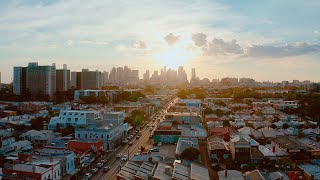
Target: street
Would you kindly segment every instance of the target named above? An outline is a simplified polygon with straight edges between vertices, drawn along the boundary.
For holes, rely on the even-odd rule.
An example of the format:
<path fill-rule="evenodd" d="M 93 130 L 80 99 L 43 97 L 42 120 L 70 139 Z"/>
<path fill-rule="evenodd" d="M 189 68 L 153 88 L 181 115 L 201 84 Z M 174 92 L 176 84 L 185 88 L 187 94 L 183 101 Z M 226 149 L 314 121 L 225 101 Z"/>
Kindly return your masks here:
<path fill-rule="evenodd" d="M 116 179 L 117 174 L 120 170 L 120 168 L 125 162 L 121 165 L 120 158 L 116 158 L 116 155 L 120 153 L 123 155 L 128 155 L 128 159 L 131 159 L 136 153 L 140 152 L 140 150 L 141 146 L 145 146 L 150 142 L 149 137 L 151 132 L 150 132 L 148 127 L 146 125 L 141 131 L 141 137 L 138 139 L 136 139 L 137 134 L 134 137 L 131 141 L 134 143 L 130 146 L 127 144 L 118 148 L 113 152 L 107 156 L 107 162 L 104 166 L 104 167 L 108 166 L 110 168 L 108 172 L 103 172 L 103 171 L 102 167 L 97 173 L 95 173 L 91 179 L 97 180 L 104 179 Z M 149 124 L 153 126 L 153 130 L 156 128 L 159 122 L 157 121 L 153 121 L 153 118 L 157 116 L 158 112 L 162 112 L 165 109 L 167 109 L 169 104 L 175 100 L 171 100 L 165 105 L 164 105 L 162 109 L 158 110 L 158 111 L 155 115 L 150 118 Z"/>

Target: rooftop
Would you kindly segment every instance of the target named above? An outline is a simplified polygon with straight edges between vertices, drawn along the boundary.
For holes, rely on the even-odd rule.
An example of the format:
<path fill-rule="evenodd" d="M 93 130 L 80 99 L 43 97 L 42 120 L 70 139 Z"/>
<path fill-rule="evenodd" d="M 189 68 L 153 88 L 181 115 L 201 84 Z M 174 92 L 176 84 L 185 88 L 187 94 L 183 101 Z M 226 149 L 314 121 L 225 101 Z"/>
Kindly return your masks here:
<path fill-rule="evenodd" d="M 309 146 L 294 138 L 289 136 L 278 136 L 280 137 L 273 138 L 272 141 L 277 144 L 281 147 L 287 149 L 293 149 L 297 148 L 306 150 L 310 150 L 313 149 Z"/>
<path fill-rule="evenodd" d="M 229 148 L 225 143 L 222 136 L 212 136 L 208 137 L 207 141 L 209 146 L 209 150 L 223 149 L 228 150 Z"/>
<path fill-rule="evenodd" d="M 228 171 L 223 170 L 222 171 L 218 171 L 219 180 L 231 180 L 229 179 L 236 180 L 244 180 L 244 178 L 241 172 L 236 170 L 226 170 Z"/>
<path fill-rule="evenodd" d="M 16 171 L 34 172 L 39 173 L 43 173 L 47 171 L 48 171 L 48 169 L 43 167 L 33 165 L 27 164 L 16 164 L 14 165 L 13 165 L 12 169 Z"/>

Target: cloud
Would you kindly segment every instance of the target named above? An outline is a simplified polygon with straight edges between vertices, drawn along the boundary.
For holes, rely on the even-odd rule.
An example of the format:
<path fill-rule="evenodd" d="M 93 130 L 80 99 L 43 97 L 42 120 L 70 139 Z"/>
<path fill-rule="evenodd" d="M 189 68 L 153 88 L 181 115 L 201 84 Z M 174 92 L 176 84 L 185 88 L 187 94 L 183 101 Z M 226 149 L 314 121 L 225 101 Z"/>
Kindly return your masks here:
<path fill-rule="evenodd" d="M 192 40 L 196 46 L 203 47 L 201 46 L 206 46 L 207 44 L 207 39 L 206 41 L 207 36 L 203 33 L 195 33 L 197 34 L 192 34 Z"/>
<path fill-rule="evenodd" d="M 110 43 L 106 41 L 96 40 L 72 40 L 68 39 L 66 44 L 69 46 L 80 45 L 78 44 L 83 45 L 97 45 L 95 46 L 107 45 Z"/>
<path fill-rule="evenodd" d="M 176 43 L 180 40 L 180 36 L 176 36 L 171 33 L 164 37 L 164 41 L 165 39 L 169 46 L 176 44 L 174 43 Z"/>
<path fill-rule="evenodd" d="M 264 44 L 257 44 L 245 47 L 243 47 L 237 43 L 238 42 L 234 39 L 231 41 L 226 41 L 220 38 L 214 38 L 209 44 L 206 40 L 206 35 L 202 33 L 192 34 L 192 40 L 197 47 L 202 47 L 203 55 L 208 56 L 212 56 L 225 55 L 223 56 L 237 55 L 240 57 L 266 58 L 276 58 L 297 56 L 309 54 L 314 53 L 320 53 L 320 44 L 310 44 L 302 42 L 298 42 L 284 45 L 277 46 Z"/>
<path fill-rule="evenodd" d="M 320 31 L 316 30 L 314 30 L 313 33 L 316 34 L 320 34 Z"/>
<path fill-rule="evenodd" d="M 128 47 L 127 46 L 123 44 L 118 44 L 120 45 L 115 46 L 115 49 L 118 51 L 124 51 L 128 50 Z"/>
<path fill-rule="evenodd" d="M 233 40 L 229 42 L 225 41 L 222 39 L 213 38 L 212 42 L 209 43 L 207 48 L 203 48 L 204 55 L 232 55 L 243 54 L 244 52 L 243 48 L 238 44 L 236 40 Z"/>
<path fill-rule="evenodd" d="M 80 44 L 84 44 L 97 45 L 106 45 L 109 43 L 105 41 L 91 40 L 83 40 L 79 41 Z"/>
<path fill-rule="evenodd" d="M 134 48 L 141 49 L 146 49 L 147 47 L 146 43 L 144 42 L 146 41 L 143 41 L 139 40 L 141 41 L 136 41 L 133 46 Z"/>
<path fill-rule="evenodd" d="M 320 51 L 320 45 L 315 45 L 299 42 L 295 43 L 282 46 L 261 45 L 254 45 L 246 48 L 246 53 L 245 55 L 249 57 L 265 57 L 276 58 L 283 57 L 296 56 L 308 54 L 313 53 L 319 53 Z"/>

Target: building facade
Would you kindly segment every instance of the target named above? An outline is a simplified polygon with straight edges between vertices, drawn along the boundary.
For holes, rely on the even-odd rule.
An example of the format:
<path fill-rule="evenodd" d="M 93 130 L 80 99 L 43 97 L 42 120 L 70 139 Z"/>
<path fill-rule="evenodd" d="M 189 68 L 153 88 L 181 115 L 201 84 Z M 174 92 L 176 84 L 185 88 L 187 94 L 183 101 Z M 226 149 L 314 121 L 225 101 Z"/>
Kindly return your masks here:
<path fill-rule="evenodd" d="M 27 86 L 27 80 L 26 67 L 14 67 L 13 72 L 14 72 L 13 77 L 13 91 L 15 95 L 21 95 L 25 93 Z"/>
<path fill-rule="evenodd" d="M 56 72 L 56 91 L 66 91 L 70 89 L 70 70 L 67 69 L 67 65 L 64 64 L 63 67 L 63 69 L 57 69 Z"/>

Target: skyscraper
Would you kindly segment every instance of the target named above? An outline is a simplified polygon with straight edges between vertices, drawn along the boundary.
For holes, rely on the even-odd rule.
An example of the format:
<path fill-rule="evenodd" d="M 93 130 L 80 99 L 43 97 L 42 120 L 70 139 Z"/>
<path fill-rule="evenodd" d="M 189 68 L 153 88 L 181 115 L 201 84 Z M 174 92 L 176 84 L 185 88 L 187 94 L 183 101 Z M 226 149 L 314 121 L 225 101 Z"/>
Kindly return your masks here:
<path fill-rule="evenodd" d="M 27 86 L 27 82 L 26 67 L 14 67 L 13 73 L 14 71 L 13 78 L 13 93 L 16 95 L 23 95 L 26 91 Z"/>
<path fill-rule="evenodd" d="M 105 71 L 103 71 L 102 74 L 102 86 L 106 85 L 109 81 L 109 73 Z"/>
<path fill-rule="evenodd" d="M 191 79 L 196 79 L 196 75 L 195 68 L 192 68 L 192 72 Z"/>
<path fill-rule="evenodd" d="M 145 74 L 143 76 L 144 82 L 148 82 L 150 79 L 150 71 L 148 70 L 146 70 Z"/>
<path fill-rule="evenodd" d="M 123 67 L 118 67 L 116 73 L 116 83 L 120 84 L 123 83 L 124 79 L 124 71 Z"/>
<path fill-rule="evenodd" d="M 184 66 L 179 66 L 178 71 L 178 81 L 182 83 L 188 82 L 187 77 L 187 75 L 183 67 Z"/>
<path fill-rule="evenodd" d="M 77 82 L 77 72 L 71 72 L 71 76 L 70 85 L 71 88 L 76 88 Z"/>
<path fill-rule="evenodd" d="M 81 89 L 100 89 L 101 87 L 101 72 L 97 71 L 90 71 L 87 69 L 83 69 L 81 75 Z"/>
<path fill-rule="evenodd" d="M 129 78 L 129 82 L 132 83 L 138 83 L 139 81 L 139 70 L 132 70 L 131 72 L 131 76 Z"/>
<path fill-rule="evenodd" d="M 109 79 L 112 84 L 115 84 L 116 82 L 116 69 L 114 66 L 110 72 Z"/>
<path fill-rule="evenodd" d="M 63 66 L 63 69 L 57 69 L 56 72 L 56 91 L 68 91 L 66 90 L 70 89 L 70 70 L 67 69 L 67 65 L 65 63 Z"/>
<path fill-rule="evenodd" d="M 38 63 L 29 63 L 26 70 L 27 82 L 27 88 L 33 96 L 35 96 L 39 94 L 46 95 L 48 95 L 52 99 L 56 91 L 56 68 L 54 63 L 52 66 L 46 65 L 48 66 L 39 66 Z"/>

